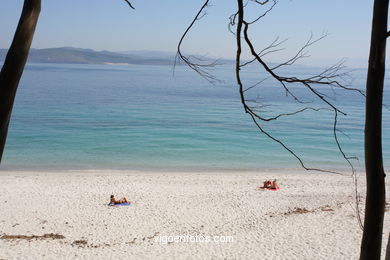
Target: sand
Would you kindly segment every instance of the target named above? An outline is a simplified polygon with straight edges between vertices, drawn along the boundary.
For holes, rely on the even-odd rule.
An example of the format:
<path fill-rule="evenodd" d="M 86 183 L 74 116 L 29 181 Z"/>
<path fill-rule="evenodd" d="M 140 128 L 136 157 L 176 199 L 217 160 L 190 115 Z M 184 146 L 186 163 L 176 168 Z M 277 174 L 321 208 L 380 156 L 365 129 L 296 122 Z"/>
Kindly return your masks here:
<path fill-rule="evenodd" d="M 32 172 L 0 172 L 0 259 L 198 259 L 314 259 L 358 259 L 362 232 L 356 216 L 353 180 L 350 175 L 286 172 L 158 172 L 96 171 Z M 131 206 L 113 207 L 106 206 L 110 195 L 125 196 L 133 202 Z M 264 179 L 277 178 L 281 187 L 278 191 L 260 190 L 256 188 Z M 389 212 L 386 212 L 384 225 L 383 254 L 387 243 L 387 235 L 390 230 Z M 364 196 L 364 179 L 363 174 L 358 180 L 359 193 Z M 360 200 L 360 211 L 364 209 L 364 199 Z M 205 242 L 206 237 L 213 242 Z"/>

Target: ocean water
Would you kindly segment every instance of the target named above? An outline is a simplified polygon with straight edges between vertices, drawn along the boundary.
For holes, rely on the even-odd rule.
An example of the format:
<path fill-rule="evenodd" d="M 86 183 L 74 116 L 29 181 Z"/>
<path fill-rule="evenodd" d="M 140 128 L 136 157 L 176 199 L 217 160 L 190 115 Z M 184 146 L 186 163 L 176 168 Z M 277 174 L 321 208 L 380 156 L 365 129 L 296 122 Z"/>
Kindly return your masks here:
<path fill-rule="evenodd" d="M 5 152 L 1 169 L 142 169 L 193 170 L 216 169 L 220 170 L 239 169 L 300 168 L 299 162 L 278 144 L 261 134 L 241 106 L 232 67 L 225 65 L 212 72 L 222 81 L 212 85 L 184 66 L 177 66 L 174 75 L 171 66 L 141 66 L 41 64 L 28 64 L 21 81 L 14 108 Z M 342 157 L 333 138 L 333 112 L 324 110 L 320 112 L 309 111 L 293 116 L 281 118 L 270 124 L 261 124 L 271 133 L 296 152 L 309 167 L 348 170 L 348 165 Z M 338 117 L 340 143 L 348 156 L 357 156 L 360 160 L 353 163 L 358 170 L 364 168 L 363 146 L 364 98 L 353 92 L 323 90 L 347 115 Z M 248 98 L 255 100 L 265 115 L 298 110 L 305 106 L 325 107 L 300 86 L 292 86 L 293 91 L 304 98 L 308 103 L 303 105 L 295 102 L 270 80 L 265 80 L 261 87 L 248 90 Z M 384 161 L 387 168 L 390 164 L 390 112 L 385 108 L 383 118 Z M 251 68 L 241 76 L 248 86 L 262 79 L 266 74 Z M 352 75 L 352 86 L 364 90 L 366 71 L 362 70 L 353 70 Z M 298 67 L 281 72 L 288 75 L 310 75 L 319 71 L 315 68 Z M 389 101 L 389 92 L 385 91 L 385 103 Z"/>

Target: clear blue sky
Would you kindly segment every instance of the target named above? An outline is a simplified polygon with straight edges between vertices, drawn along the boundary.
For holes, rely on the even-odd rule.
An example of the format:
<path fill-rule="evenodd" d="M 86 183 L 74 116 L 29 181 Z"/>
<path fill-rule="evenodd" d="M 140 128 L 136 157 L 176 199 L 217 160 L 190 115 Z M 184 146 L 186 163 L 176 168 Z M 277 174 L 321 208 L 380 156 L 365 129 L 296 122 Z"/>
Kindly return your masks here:
<path fill-rule="evenodd" d="M 199 0 L 131 0 L 136 10 L 130 9 L 123 0 L 42 0 L 42 10 L 33 44 L 33 48 L 42 48 L 68 46 L 112 51 L 145 50 L 174 51 L 179 38 L 203 2 Z M 253 39 L 259 47 L 270 42 L 278 35 L 282 38 L 290 38 L 285 47 L 289 50 L 269 58 L 276 60 L 291 54 L 309 37 L 311 32 L 318 36 L 325 31 L 329 33 L 328 37 L 310 49 L 311 60 L 314 64 L 333 63 L 341 58 L 348 58 L 351 64 L 366 65 L 369 46 L 372 10 L 372 1 L 354 0 L 345 0 L 341 1 L 331 0 L 280 0 L 274 10 L 261 22 L 257 26 L 252 28 Z M 208 15 L 198 23 L 184 44 L 185 51 L 190 53 L 205 54 L 216 57 L 232 58 L 235 54 L 235 41 L 233 36 L 227 29 L 228 16 L 236 9 L 236 0 L 214 0 L 208 11 Z M 8 48 L 12 38 L 23 4 L 23 0 L 1 0 L 0 7 L 0 48 Z M 252 8 L 250 15 L 261 10 Z"/>

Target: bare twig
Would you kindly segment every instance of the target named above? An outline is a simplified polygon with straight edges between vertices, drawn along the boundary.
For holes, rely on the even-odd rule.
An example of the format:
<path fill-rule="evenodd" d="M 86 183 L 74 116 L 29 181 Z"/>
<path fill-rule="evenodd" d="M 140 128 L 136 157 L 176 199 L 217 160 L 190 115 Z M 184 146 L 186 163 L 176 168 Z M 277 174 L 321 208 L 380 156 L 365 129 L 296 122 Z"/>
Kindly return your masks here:
<path fill-rule="evenodd" d="M 268 9 L 262 14 L 252 21 L 247 23 L 251 24 L 255 23 L 259 20 L 264 17 L 274 8 L 277 3 L 277 1 L 275 0 L 272 1 L 273 3 L 269 9 Z M 270 1 L 268 0 L 267 0 L 263 2 L 260 2 L 255 0 L 252 2 L 255 2 L 261 5 L 264 5 L 268 3 Z"/>
<path fill-rule="evenodd" d="M 128 0 L 124 0 L 129 6 L 130 8 L 135 9 L 132 5 Z"/>
<path fill-rule="evenodd" d="M 322 36 L 314 40 L 313 39 L 313 34 L 311 34 L 308 40 L 301 48 L 296 54 L 296 55 L 291 58 L 288 60 L 273 67 L 271 70 L 275 70 L 283 66 L 290 65 L 294 64 L 296 61 L 302 58 L 308 57 L 306 52 L 305 51 L 306 49 L 317 42 L 326 37 L 326 35 L 322 35 Z"/>
<path fill-rule="evenodd" d="M 184 39 L 192 27 L 194 26 L 195 22 L 202 18 L 204 15 L 202 14 L 207 6 L 209 5 L 210 0 L 206 0 L 192 21 L 183 34 L 178 43 L 177 52 L 174 64 L 174 68 L 176 67 L 178 59 L 182 60 L 186 64 L 193 70 L 201 76 L 211 83 L 214 83 L 219 81 L 214 75 L 210 73 L 209 69 L 214 67 L 219 64 L 218 61 L 206 62 L 198 63 L 202 60 L 194 56 L 187 56 L 183 55 L 181 49 L 182 43 Z"/>

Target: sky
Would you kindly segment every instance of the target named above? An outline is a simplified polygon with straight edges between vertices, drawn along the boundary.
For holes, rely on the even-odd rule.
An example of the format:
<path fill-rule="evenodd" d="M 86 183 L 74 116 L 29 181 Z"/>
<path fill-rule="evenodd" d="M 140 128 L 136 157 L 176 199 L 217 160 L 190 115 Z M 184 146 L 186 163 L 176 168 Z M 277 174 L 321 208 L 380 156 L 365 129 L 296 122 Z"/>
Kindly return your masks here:
<path fill-rule="evenodd" d="M 198 0 L 132 0 L 135 10 L 130 9 L 123 0 L 42 0 L 42 9 L 32 48 L 71 47 L 88 48 L 96 50 L 122 51 L 137 50 L 175 51 L 181 35 L 192 20 L 204 1 Z M 274 9 L 250 30 L 251 38 L 258 48 L 265 47 L 277 37 L 289 39 L 284 45 L 285 50 L 269 57 L 270 61 L 277 62 L 293 55 L 312 33 L 319 37 L 325 32 L 329 35 L 309 49 L 311 57 L 304 61 L 310 64 L 332 64 L 346 57 L 348 65 L 357 67 L 366 66 L 369 48 L 372 13 L 372 1 L 362 0 L 280 0 Z M 228 17 L 235 12 L 236 0 L 212 0 L 206 16 L 199 21 L 183 44 L 183 52 L 232 59 L 235 55 L 235 38 L 227 29 Z M 0 0 L 0 48 L 9 48 L 23 5 L 23 0 Z M 248 18 L 261 13 L 265 10 L 251 4 L 246 14 Z"/>

